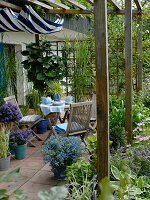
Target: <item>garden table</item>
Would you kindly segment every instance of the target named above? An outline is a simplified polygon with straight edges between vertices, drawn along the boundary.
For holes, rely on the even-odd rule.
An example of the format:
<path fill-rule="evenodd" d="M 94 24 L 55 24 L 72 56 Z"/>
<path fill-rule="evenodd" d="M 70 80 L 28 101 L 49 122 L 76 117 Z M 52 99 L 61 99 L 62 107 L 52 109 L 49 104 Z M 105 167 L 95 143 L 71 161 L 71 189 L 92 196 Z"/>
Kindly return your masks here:
<path fill-rule="evenodd" d="M 65 112 L 65 109 L 69 109 L 69 105 L 65 105 L 65 104 L 57 106 L 55 104 L 55 106 L 52 104 L 40 104 L 40 107 L 42 112 L 45 116 L 49 114 L 50 113 L 56 112 L 63 113 Z"/>

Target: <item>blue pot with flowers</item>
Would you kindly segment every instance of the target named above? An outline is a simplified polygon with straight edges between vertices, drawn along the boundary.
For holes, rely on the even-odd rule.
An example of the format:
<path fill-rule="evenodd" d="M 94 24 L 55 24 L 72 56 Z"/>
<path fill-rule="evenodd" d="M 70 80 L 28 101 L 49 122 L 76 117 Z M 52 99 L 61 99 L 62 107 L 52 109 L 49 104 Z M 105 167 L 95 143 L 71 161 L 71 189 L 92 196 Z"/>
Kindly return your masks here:
<path fill-rule="evenodd" d="M 67 137 L 55 136 L 51 136 L 46 142 L 43 148 L 42 147 L 42 152 L 44 156 L 44 160 L 48 163 L 50 163 L 50 165 L 54 174 L 54 176 L 58 179 L 63 179 L 65 178 L 65 174 L 66 166 L 70 166 L 71 165 L 77 161 L 81 154 L 81 141 L 79 138 L 75 137 Z"/>
<path fill-rule="evenodd" d="M 15 122 L 19 121 L 21 119 L 21 115 L 19 111 L 18 110 L 17 106 L 11 105 L 13 104 L 7 103 L 9 104 L 4 104 L 0 105 L 0 122 L 1 122 L 6 125 L 8 130 L 9 128 L 11 131 L 12 125 L 12 123 Z"/>
<path fill-rule="evenodd" d="M 26 156 L 27 147 L 27 143 L 29 139 L 31 134 L 32 134 L 32 131 L 29 129 L 25 131 L 20 129 L 19 129 L 15 131 L 11 131 L 10 136 L 10 152 L 12 152 L 13 151 L 15 155 L 16 159 L 21 160 L 25 158 Z"/>

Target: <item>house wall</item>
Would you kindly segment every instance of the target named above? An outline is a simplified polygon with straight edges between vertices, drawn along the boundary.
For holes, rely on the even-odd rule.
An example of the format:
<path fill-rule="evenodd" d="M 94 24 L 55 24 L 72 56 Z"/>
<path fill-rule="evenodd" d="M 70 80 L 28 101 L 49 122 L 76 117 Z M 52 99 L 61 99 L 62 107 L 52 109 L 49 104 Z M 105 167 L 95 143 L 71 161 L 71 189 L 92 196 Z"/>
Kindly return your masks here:
<path fill-rule="evenodd" d="M 0 33 L 0 42 L 2 42 L 6 44 L 11 44 L 15 45 L 16 58 L 17 66 L 17 97 L 19 105 L 26 105 L 26 101 L 25 97 L 27 93 L 28 95 L 30 88 L 31 90 L 31 84 L 28 83 L 27 80 L 26 72 L 21 64 L 21 63 L 25 58 L 25 57 L 21 55 L 21 51 L 25 50 L 26 48 L 26 44 L 28 44 L 32 42 L 35 42 L 35 35 L 33 34 L 28 33 L 24 32 L 8 32 L 4 33 Z M 55 33 L 48 35 L 40 35 L 40 40 L 45 39 L 51 41 L 56 41 L 73 40 L 79 40 L 84 39 L 84 36 L 86 35 L 67 29 L 63 29 L 61 32 Z"/>

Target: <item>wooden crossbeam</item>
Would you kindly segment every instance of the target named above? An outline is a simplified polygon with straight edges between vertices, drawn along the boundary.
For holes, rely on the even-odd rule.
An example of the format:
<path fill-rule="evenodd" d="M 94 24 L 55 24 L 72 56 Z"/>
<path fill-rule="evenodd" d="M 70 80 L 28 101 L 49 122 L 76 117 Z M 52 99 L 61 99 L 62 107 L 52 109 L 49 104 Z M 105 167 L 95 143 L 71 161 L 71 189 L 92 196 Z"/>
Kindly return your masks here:
<path fill-rule="evenodd" d="M 55 0 L 44 0 L 47 2 L 60 8 L 65 9 L 71 9 L 69 7 L 64 4 L 61 3 Z"/>
<path fill-rule="evenodd" d="M 35 4 L 47 9 L 52 9 L 54 8 L 42 2 L 40 2 L 36 0 L 24 0 L 27 2 Z"/>
<path fill-rule="evenodd" d="M 54 9 L 50 10 L 47 10 L 46 13 L 49 14 L 91 14 L 94 12 L 90 10 L 83 10 L 79 9 L 81 10 L 69 9 L 70 10 L 66 9 L 67 10 L 61 9 Z"/>
<path fill-rule="evenodd" d="M 67 10 L 61 9 L 49 9 L 51 10 L 47 10 L 46 13 L 49 14 L 92 14 L 93 12 L 93 10 L 82 10 L 68 9 L 70 10 L 66 9 Z M 123 15 L 125 14 L 125 10 L 115 10 L 117 11 L 113 10 L 109 10 L 108 9 L 107 14 L 112 14 Z M 141 14 L 142 11 L 138 10 L 133 10 L 132 13 L 133 15 L 140 14 Z"/>
<path fill-rule="evenodd" d="M 20 11 L 22 8 L 19 6 L 17 6 L 15 5 L 1 0 L 0 3 L 1 8 L 2 7 L 6 7 L 12 9 L 16 11 Z"/>
<path fill-rule="evenodd" d="M 87 8 L 76 1 L 72 0 L 66 0 L 66 1 L 79 8 L 83 10 L 84 10 L 86 9 Z"/>
<path fill-rule="evenodd" d="M 94 0 L 87 0 L 90 4 L 94 5 Z"/>
<path fill-rule="evenodd" d="M 142 10 L 142 6 L 140 0 L 134 0 L 135 3 L 138 9 L 138 10 Z"/>
<path fill-rule="evenodd" d="M 121 10 L 121 7 L 113 0 L 108 0 L 108 2 L 109 2 L 114 6 L 116 10 Z"/>

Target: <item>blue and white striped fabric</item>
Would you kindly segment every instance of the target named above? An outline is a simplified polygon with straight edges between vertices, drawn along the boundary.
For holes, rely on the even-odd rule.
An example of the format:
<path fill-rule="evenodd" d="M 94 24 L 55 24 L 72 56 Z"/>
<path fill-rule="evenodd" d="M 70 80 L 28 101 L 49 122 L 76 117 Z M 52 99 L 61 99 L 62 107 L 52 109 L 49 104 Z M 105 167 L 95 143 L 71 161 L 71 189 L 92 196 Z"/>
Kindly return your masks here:
<path fill-rule="evenodd" d="M 18 16 L 10 9 L 8 8 L 0 9 L 0 32 L 17 32 L 21 31 L 26 32 L 37 34 L 48 34 L 61 31 L 62 29 L 62 25 L 64 21 L 64 19 L 58 19 L 54 22 L 44 19 L 36 12 L 36 10 L 31 7 L 26 5 L 21 11 Z"/>

